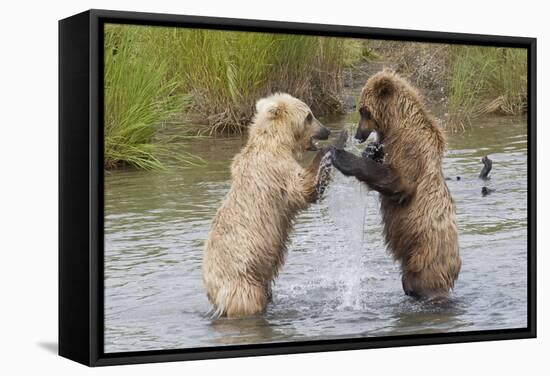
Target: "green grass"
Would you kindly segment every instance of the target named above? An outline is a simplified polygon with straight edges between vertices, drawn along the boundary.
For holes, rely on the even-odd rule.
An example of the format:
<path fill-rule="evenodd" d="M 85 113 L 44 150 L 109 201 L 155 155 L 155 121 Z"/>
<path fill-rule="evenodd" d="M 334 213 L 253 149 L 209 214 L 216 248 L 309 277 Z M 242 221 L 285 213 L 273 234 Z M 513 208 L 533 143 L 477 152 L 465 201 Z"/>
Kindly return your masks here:
<path fill-rule="evenodd" d="M 176 92 L 177 84 L 176 77 L 167 77 L 167 64 L 161 57 L 149 54 L 137 29 L 118 26 L 107 26 L 105 33 L 105 106 L 104 150 L 104 164 L 106 168 L 114 168 L 125 164 L 144 169 L 158 169 L 163 167 L 158 156 L 165 152 L 167 146 L 162 142 L 153 142 L 158 127 L 169 120 L 177 113 L 183 110 L 189 102 L 189 97 Z"/>
<path fill-rule="evenodd" d="M 186 122 L 203 124 L 198 133 L 238 133 L 243 131 L 253 116 L 255 102 L 260 98 L 271 93 L 283 91 L 300 98 L 310 105 L 317 116 L 342 110 L 339 96 L 342 86 L 342 68 L 356 58 L 350 42 L 340 38 L 255 33 L 124 25 L 107 25 L 105 31 L 105 168 L 112 168 L 126 164 L 145 169 L 163 168 L 159 155 L 172 153 L 168 141 L 157 137 L 159 127 L 172 121 Z M 185 156 L 184 162 L 198 162 L 191 156 Z"/>
<path fill-rule="evenodd" d="M 522 49 L 464 46 L 456 46 L 451 49 L 451 58 L 449 92 L 449 112 L 451 116 L 450 124 L 454 128 L 465 128 L 470 125 L 471 120 L 481 115 L 490 113 L 502 115 L 520 115 L 525 111 L 526 105 L 527 81 L 527 59 L 526 50 Z"/>
<path fill-rule="evenodd" d="M 485 114 L 514 115 L 522 114 L 526 110 L 527 84 L 527 57 L 525 49 L 504 48 L 396 41 L 373 41 L 368 45 L 385 60 L 393 64 L 398 73 L 408 78 L 425 96 L 432 104 L 447 103 L 446 112 L 450 115 L 447 124 L 451 130 L 464 129 L 471 126 L 471 121 Z"/>
<path fill-rule="evenodd" d="M 523 113 L 526 105 L 527 59 L 525 50 L 470 46 L 457 46 L 380 41 L 376 43 L 364 40 L 325 37 L 125 25 L 107 25 L 105 31 L 105 168 L 128 165 L 144 169 L 160 169 L 165 155 L 184 164 L 203 164 L 202 160 L 186 152 L 172 136 L 161 136 L 159 130 L 168 125 L 173 129 L 178 126 L 178 139 L 203 134 L 238 133 L 245 130 L 254 113 L 254 104 L 259 98 L 278 91 L 287 92 L 309 104 L 316 115 L 326 115 L 342 111 L 343 69 L 366 69 L 364 64 L 382 54 L 399 63 L 398 68 L 420 88 L 437 99 L 447 94 L 451 129 L 465 129 L 472 119 L 486 113 L 514 115 Z M 186 124 L 200 124 L 192 127 Z"/>
<path fill-rule="evenodd" d="M 192 95 L 193 111 L 199 115 L 199 121 L 207 125 L 208 133 L 241 132 L 251 120 L 254 110 L 254 104 L 257 99 L 274 92 L 283 91 L 300 98 L 311 105 L 312 109 L 318 114 L 325 114 L 338 111 L 340 104 L 337 97 L 341 87 L 341 70 L 347 58 L 344 39 L 292 35 L 181 29 L 165 28 L 147 28 L 146 32 L 151 48 L 168 62 L 169 77 L 178 77 L 178 91 Z"/>

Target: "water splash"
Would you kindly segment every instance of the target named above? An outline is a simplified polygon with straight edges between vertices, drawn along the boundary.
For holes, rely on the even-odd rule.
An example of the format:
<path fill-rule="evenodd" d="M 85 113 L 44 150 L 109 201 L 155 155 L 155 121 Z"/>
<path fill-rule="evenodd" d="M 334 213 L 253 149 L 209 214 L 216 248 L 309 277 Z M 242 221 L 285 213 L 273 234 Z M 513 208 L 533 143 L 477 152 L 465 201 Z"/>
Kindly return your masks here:
<path fill-rule="evenodd" d="M 368 210 L 361 254 L 363 263 L 348 263 L 347 254 L 354 260 L 361 260 L 352 247 L 346 246 L 351 228 L 337 229 L 327 207 L 336 193 L 346 191 L 355 179 L 344 177 L 336 171 L 329 188 L 328 197 L 299 215 L 291 239 L 289 257 L 274 287 L 274 299 L 262 321 L 257 318 L 230 320 L 214 323 L 204 314 L 210 306 L 203 289 L 201 261 L 204 243 L 213 217 L 230 186 L 229 163 L 242 146 L 241 138 L 218 138 L 214 149 L 210 138 L 198 139 L 189 144 L 190 149 L 211 162 L 206 174 L 204 168 L 191 168 L 183 174 L 176 168 L 160 174 L 129 170 L 116 171 L 105 177 L 105 352 L 152 350 L 307 340 L 322 340 L 367 334 L 371 336 L 520 328 L 527 326 L 527 199 L 527 126 L 524 120 L 516 123 L 491 117 L 482 119 L 466 133 L 448 135 L 449 151 L 444 161 L 444 170 L 448 176 L 468 176 L 472 178 L 447 182 L 457 205 L 463 267 L 453 296 L 459 307 L 441 310 L 420 305 L 403 294 L 399 274 L 399 267 L 385 251 L 376 192 L 364 194 Z M 479 158 L 489 153 L 499 165 L 498 172 L 491 182 L 499 187 L 498 193 L 484 198 L 479 193 Z M 357 203 L 353 190 L 336 199 Z M 359 285 L 353 273 L 361 276 Z M 339 223 L 354 222 L 344 218 Z M 340 127 L 340 123 L 326 125 Z"/>
<path fill-rule="evenodd" d="M 352 177 L 346 177 L 334 169 L 331 164 L 331 156 L 328 152 L 321 162 L 319 177 L 330 184 L 319 185 L 323 195 L 321 207 L 326 208 L 318 211 L 319 221 L 326 223 L 333 229 L 333 237 L 330 242 L 331 251 L 327 253 L 330 257 L 327 263 L 328 267 L 323 271 L 322 284 L 326 287 L 336 288 L 341 298 L 337 309 L 341 310 L 350 309 L 362 309 L 362 300 L 361 282 L 366 273 L 365 266 L 365 245 L 364 228 L 367 210 L 367 187 Z M 358 153 L 357 147 L 358 143 L 349 135 L 346 149 L 354 153 Z M 330 246 L 325 243 L 321 246 L 325 247 Z"/>
<path fill-rule="evenodd" d="M 334 250 L 342 261 L 339 268 L 332 277 L 339 280 L 338 286 L 342 297 L 340 308 L 361 308 L 361 280 L 364 276 L 366 271 L 364 267 L 364 227 L 366 212 L 366 194 L 365 189 L 360 182 L 336 173 L 335 181 L 327 193 L 327 200 L 328 214 L 340 236 Z"/>

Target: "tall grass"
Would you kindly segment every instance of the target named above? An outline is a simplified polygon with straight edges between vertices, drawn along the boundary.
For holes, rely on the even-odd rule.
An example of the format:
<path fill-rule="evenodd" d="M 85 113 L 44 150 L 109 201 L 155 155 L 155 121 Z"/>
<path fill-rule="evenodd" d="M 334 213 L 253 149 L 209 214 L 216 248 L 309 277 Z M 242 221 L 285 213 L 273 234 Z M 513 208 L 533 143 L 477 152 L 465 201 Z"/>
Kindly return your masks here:
<path fill-rule="evenodd" d="M 193 112 L 199 115 L 199 121 L 208 125 L 206 129 L 210 132 L 241 132 L 250 120 L 254 111 L 254 103 L 258 98 L 277 91 L 284 91 L 300 98 L 309 104 L 317 114 L 326 114 L 341 110 L 339 96 L 342 83 L 341 72 L 347 58 L 347 50 L 344 39 L 293 35 L 182 29 L 156 27 L 145 30 L 150 48 L 168 62 L 168 77 L 178 77 L 178 91 L 192 95 Z"/>
<path fill-rule="evenodd" d="M 527 97 L 527 59 L 526 50 L 522 49 L 487 47 L 465 46 L 456 46 L 451 49 L 451 59 L 449 94 L 449 111 L 451 115 L 451 126 L 455 128 L 464 128 L 470 125 L 471 119 L 487 113 L 492 113 L 504 115 L 519 115 L 525 111 Z"/>
<path fill-rule="evenodd" d="M 183 109 L 189 98 L 176 92 L 178 82 L 176 76 L 167 77 L 168 68 L 167 63 L 161 56 L 152 55 L 137 28 L 109 25 L 105 31 L 104 55 L 105 59 L 105 117 L 104 140 L 104 164 L 106 168 L 112 168 L 125 163 L 143 169 L 154 169 L 163 168 L 158 155 L 164 151 L 163 143 L 153 142 L 158 126 Z"/>
<path fill-rule="evenodd" d="M 347 40 L 339 38 L 175 28 L 126 25 L 106 25 L 105 33 L 105 167 L 110 168 L 123 164 L 127 164 L 146 169 L 162 168 L 159 156 L 167 147 L 156 135 L 159 127 L 177 118 L 179 122 L 191 121 L 204 125 L 198 130 L 210 133 L 241 132 L 253 117 L 255 100 L 276 91 L 285 91 L 307 102 L 318 115 L 342 111 L 339 95 L 342 85 L 342 69 L 355 56 Z"/>
<path fill-rule="evenodd" d="M 198 133 L 241 132 L 253 117 L 255 100 L 274 92 L 283 91 L 303 99 L 318 116 L 342 111 L 343 71 L 355 63 L 381 54 L 397 64 L 397 69 L 438 103 L 447 95 L 451 128 L 465 128 L 473 118 L 485 113 L 520 114 L 526 109 L 527 59 L 525 50 L 485 47 L 403 42 L 370 41 L 325 37 L 125 25 L 107 25 L 105 31 L 105 168 L 126 164 L 146 169 L 162 168 L 159 155 L 171 153 L 169 139 L 157 137 L 159 128 L 170 122 L 202 124 Z M 179 150 L 182 161 L 191 163 L 201 161 Z"/>
<path fill-rule="evenodd" d="M 504 48 L 395 41 L 374 41 L 368 45 L 381 57 L 422 91 L 426 98 L 434 105 L 447 104 L 446 111 L 449 115 L 447 124 L 452 130 L 468 128 L 474 118 L 485 114 L 514 115 L 522 114 L 526 108 L 527 86 L 527 55 L 525 49 Z"/>

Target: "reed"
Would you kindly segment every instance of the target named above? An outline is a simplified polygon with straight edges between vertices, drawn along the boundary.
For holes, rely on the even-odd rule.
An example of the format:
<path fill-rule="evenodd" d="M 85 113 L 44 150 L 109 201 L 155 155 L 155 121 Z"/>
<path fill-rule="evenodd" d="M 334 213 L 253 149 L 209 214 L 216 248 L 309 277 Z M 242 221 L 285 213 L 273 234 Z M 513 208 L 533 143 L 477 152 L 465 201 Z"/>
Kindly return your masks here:
<path fill-rule="evenodd" d="M 519 115 L 525 112 L 527 101 L 527 59 L 526 50 L 522 49 L 468 46 L 454 46 L 451 50 L 451 61 L 449 91 L 449 112 L 451 116 L 450 124 L 452 128 L 465 128 L 469 126 L 472 119 L 485 114 L 512 115 Z"/>
<path fill-rule="evenodd" d="M 395 41 L 372 41 L 368 44 L 383 61 L 408 79 L 418 87 L 430 104 L 437 106 L 447 104 L 441 108 L 449 115 L 446 123 L 450 130 L 462 130 L 471 126 L 472 120 L 486 114 L 511 115 L 519 115 L 525 112 L 527 101 L 527 54 L 525 49 L 504 48 Z"/>
<path fill-rule="evenodd" d="M 255 101 L 274 92 L 288 92 L 309 104 L 317 116 L 344 111 L 340 97 L 343 85 L 342 70 L 359 59 L 365 50 L 363 41 L 339 38 L 293 35 L 125 25 L 107 25 L 105 32 L 105 168 L 111 168 L 127 164 L 146 169 L 162 168 L 161 158 L 163 154 L 174 154 L 166 138 L 158 137 L 158 130 L 166 124 L 176 121 L 180 124 L 203 124 L 193 128 L 195 134 L 241 133 L 253 118 Z M 184 161 L 198 162 L 188 154 Z"/>
<path fill-rule="evenodd" d="M 108 25 L 105 31 L 104 57 L 105 74 L 104 79 L 105 89 L 104 162 L 105 168 L 112 168 L 123 165 L 130 165 L 144 169 L 158 169 L 163 167 L 159 158 L 166 150 L 166 142 L 154 140 L 158 128 L 170 120 L 189 103 L 189 97 L 176 92 L 178 83 L 175 77 L 167 78 L 168 64 L 159 56 L 155 56 L 149 53 L 146 42 L 136 28 Z"/>
<path fill-rule="evenodd" d="M 345 39 L 294 35 L 183 29 L 152 27 L 143 30 L 149 46 L 155 55 L 162 56 L 167 63 L 167 78 L 177 77 L 178 83 L 177 92 L 192 95 L 192 111 L 199 121 L 208 126 L 203 129 L 209 133 L 242 132 L 253 116 L 255 102 L 258 98 L 277 91 L 283 91 L 302 99 L 319 115 L 337 112 L 342 110 L 339 96 L 342 84 L 341 71 L 351 56 Z"/>

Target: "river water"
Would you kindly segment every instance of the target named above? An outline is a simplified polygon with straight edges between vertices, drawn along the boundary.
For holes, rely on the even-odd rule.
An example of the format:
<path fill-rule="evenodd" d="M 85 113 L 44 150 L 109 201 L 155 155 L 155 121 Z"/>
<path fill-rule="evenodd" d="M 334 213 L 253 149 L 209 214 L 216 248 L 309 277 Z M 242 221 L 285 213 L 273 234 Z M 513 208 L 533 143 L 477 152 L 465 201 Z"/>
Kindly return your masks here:
<path fill-rule="evenodd" d="M 162 172 L 119 170 L 105 173 L 105 338 L 105 352 L 119 352 L 355 337 L 366 337 L 527 327 L 527 126 L 524 118 L 489 118 L 481 120 L 465 133 L 448 134 L 448 151 L 443 165 L 449 187 L 456 202 L 459 228 L 462 270 L 449 303 L 440 305 L 418 302 L 404 295 L 401 288 L 399 268 L 386 251 L 383 242 L 377 193 L 368 191 L 365 186 L 336 172 L 324 199 L 298 216 L 291 239 L 287 261 L 273 288 L 273 302 L 263 317 L 240 319 L 212 319 L 206 314 L 210 308 L 203 289 L 201 269 L 202 251 L 211 220 L 230 186 L 229 167 L 232 158 L 246 141 L 240 137 L 193 140 L 181 147 L 207 160 L 208 166 L 186 168 L 173 166 Z M 481 157 L 487 153 L 494 162 L 490 181 L 484 182 L 476 178 L 482 166 Z M 335 138 L 342 126 L 354 128 L 355 118 L 325 120 Z M 481 189 L 484 185 L 497 191 L 482 198 Z"/>

